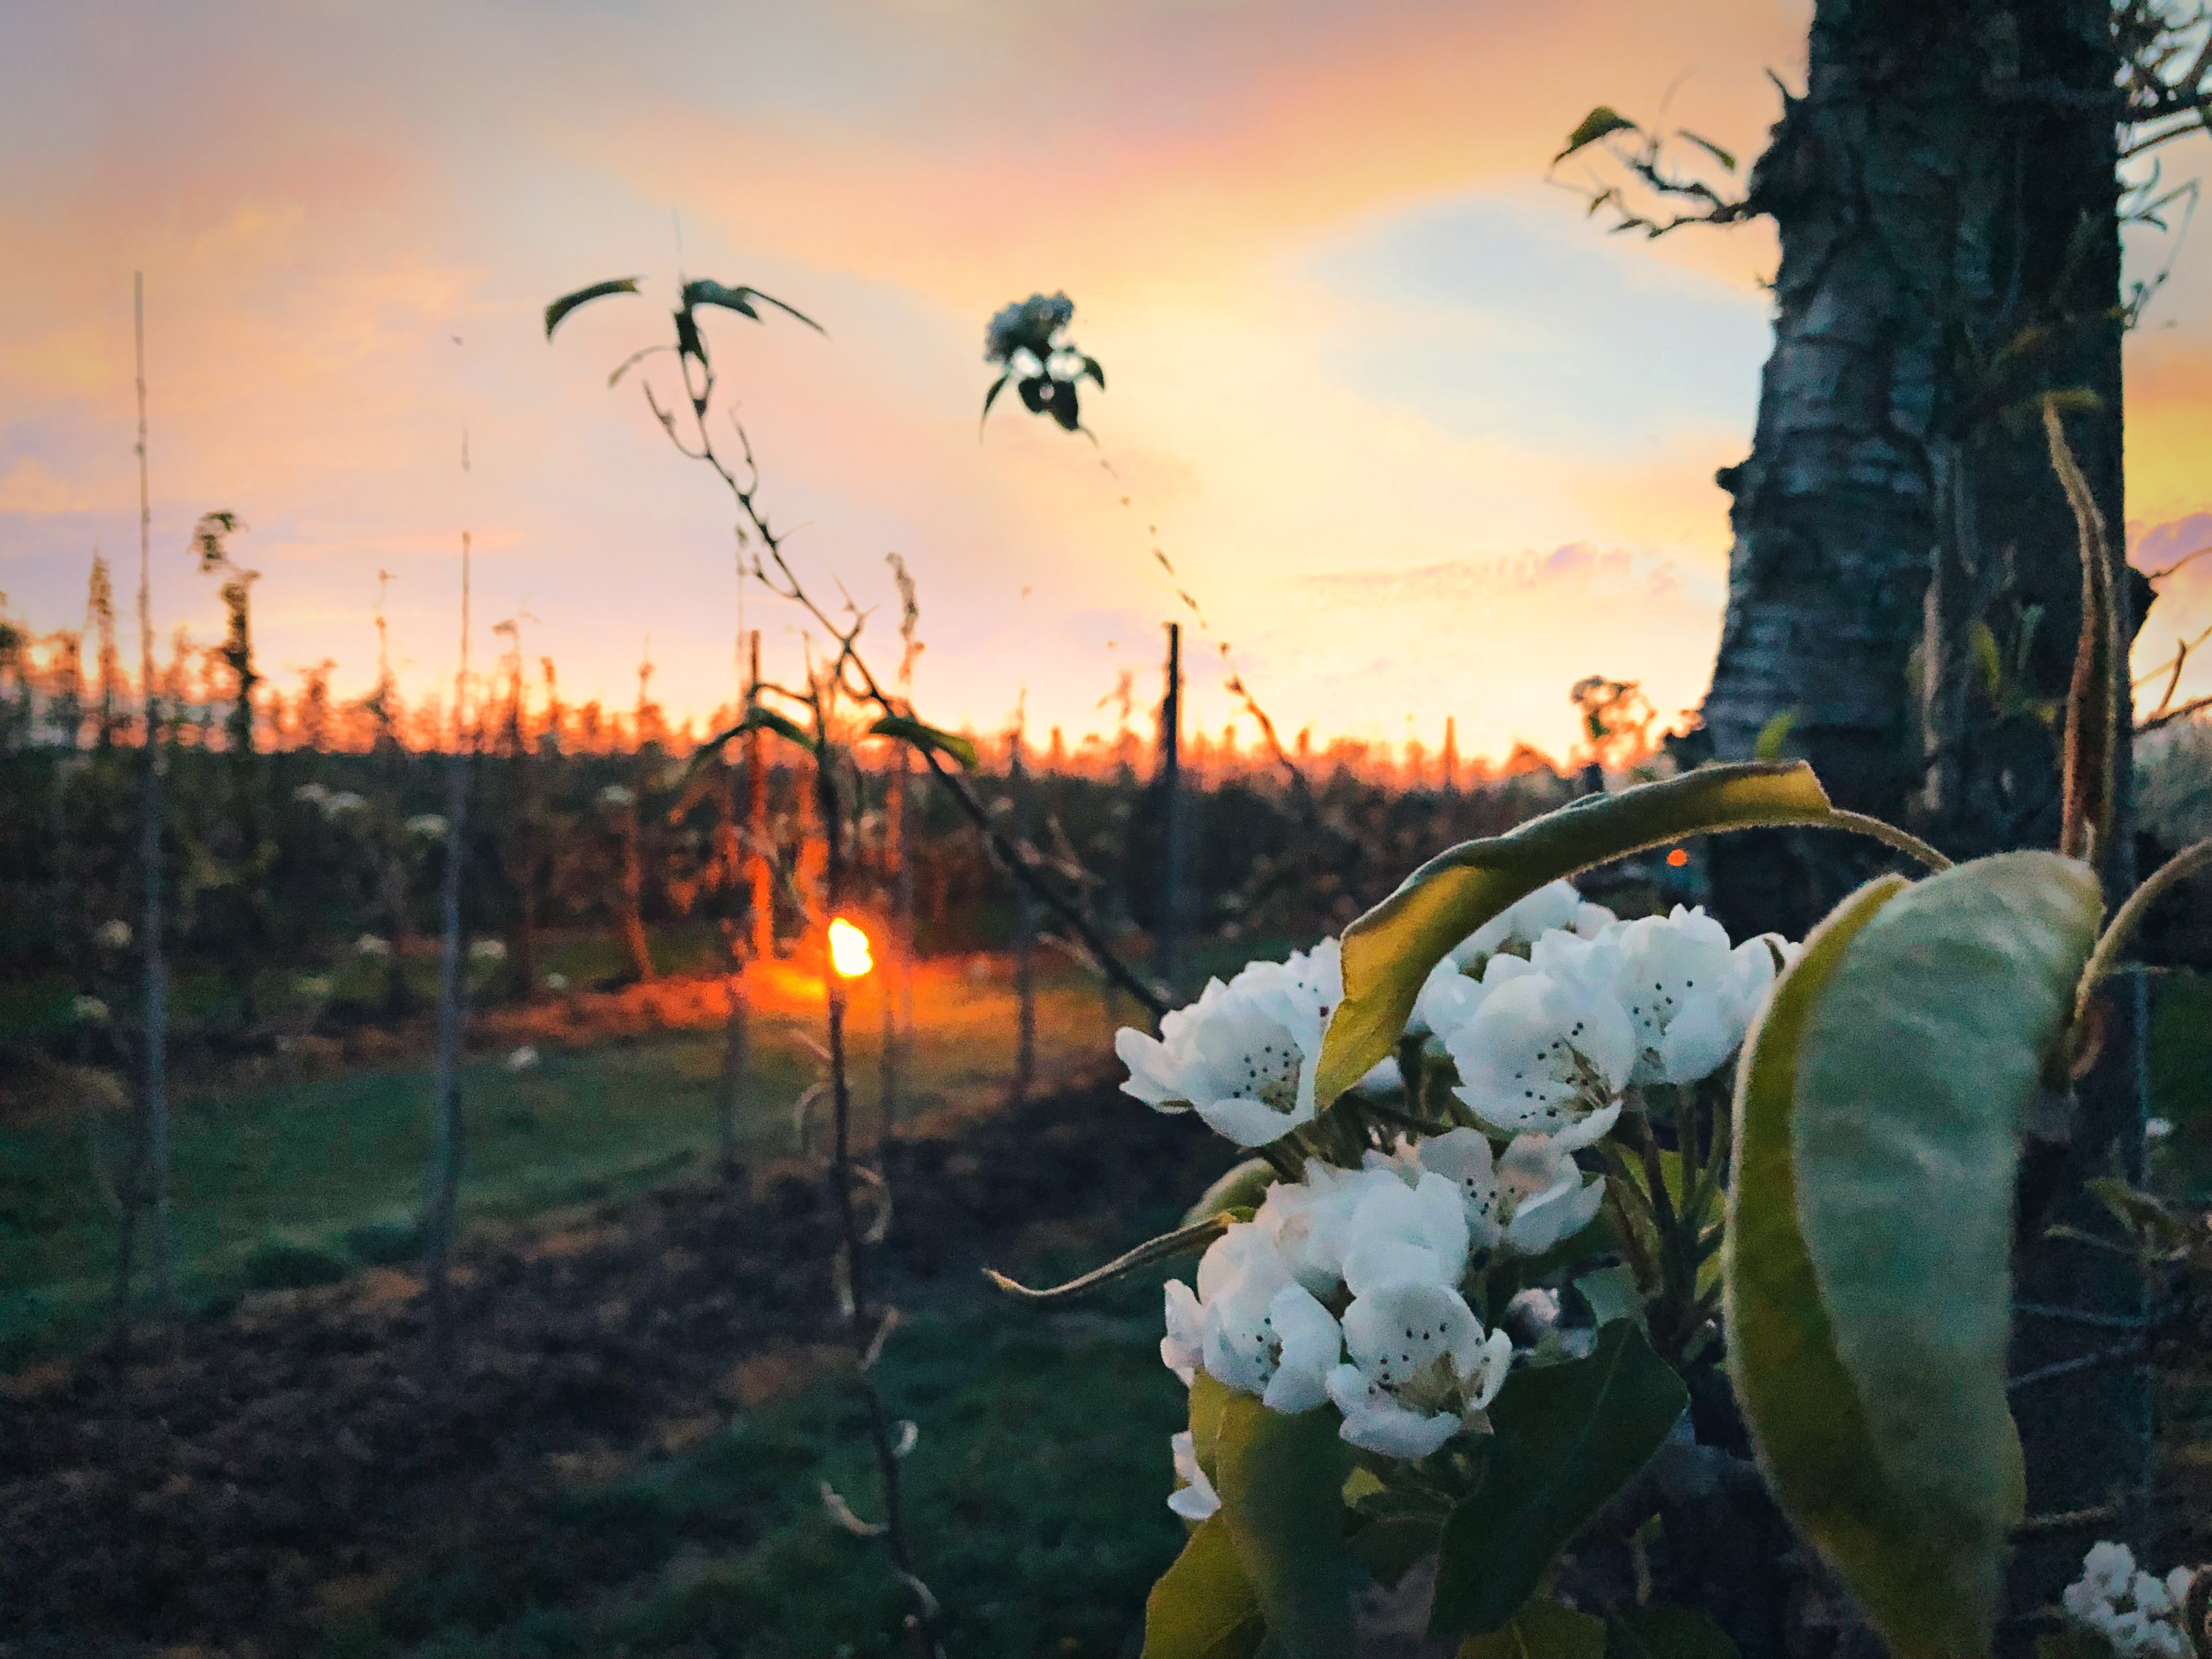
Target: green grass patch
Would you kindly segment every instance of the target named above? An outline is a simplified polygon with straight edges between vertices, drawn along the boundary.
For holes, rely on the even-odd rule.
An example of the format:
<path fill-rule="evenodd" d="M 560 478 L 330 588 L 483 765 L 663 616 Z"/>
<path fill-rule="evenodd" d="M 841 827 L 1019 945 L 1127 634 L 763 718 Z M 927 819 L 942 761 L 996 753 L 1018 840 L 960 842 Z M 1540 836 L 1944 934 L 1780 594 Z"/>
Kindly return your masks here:
<path fill-rule="evenodd" d="M 179 1292 L 187 1307 L 222 1307 L 247 1291 L 330 1282 L 360 1266 L 398 1264 L 414 1257 L 413 1224 L 430 1145 L 432 1070 L 424 1061 L 251 1086 L 178 1102 L 173 1110 L 172 1186 Z M 720 1029 L 699 1029 L 569 1049 L 542 1042 L 537 1067 L 510 1073 L 497 1057 L 472 1058 L 463 1071 L 467 1136 L 464 1219 L 512 1225 L 550 1211 L 627 1197 L 679 1176 L 713 1156 L 722 1050 Z M 81 1344 L 101 1328 L 115 1267 L 118 1225 L 98 1175 L 120 1157 L 120 1125 L 94 1133 L 74 1112 L 59 1109 L 0 1125 L 0 1369 Z M 909 1111 L 990 1109 L 1002 1098 L 1012 1054 L 1013 1004 L 1000 975 L 927 999 L 909 1070 Z M 820 1039 L 818 1018 L 769 1014 L 756 1020 L 751 1069 L 739 1125 L 743 1156 L 766 1161 L 823 1147 L 828 1128 L 820 1109 L 799 1123 L 792 1105 L 819 1066 L 803 1038 Z M 1040 1041 L 1046 1073 L 1104 1057 L 1109 1034 L 1097 994 L 1068 977 L 1040 994 Z M 880 1005 L 865 987 L 854 999 L 851 1066 L 863 1146 L 877 1121 Z"/>
<path fill-rule="evenodd" d="M 526 1541 L 458 1535 L 331 1644 L 333 1656 L 408 1653 L 420 1659 L 597 1659 L 597 1656 L 888 1656 L 906 1651 L 901 1621 L 911 1606 L 878 1543 L 852 1536 L 827 1519 L 819 1491 L 826 1480 L 865 1517 L 881 1514 L 860 1408 L 846 1380 L 833 1376 L 787 1402 L 733 1419 L 684 1455 L 649 1456 L 614 1480 L 570 1488 L 528 1522 Z M 1172 1484 L 1166 1438 L 1184 1425 L 1185 1394 L 1158 1359 L 1157 1275 L 1076 1315 L 1051 1317 L 1009 1304 L 955 1318 L 921 1317 L 900 1328 L 877 1373 L 890 1410 L 919 1424 L 917 1446 L 902 1467 L 915 1566 L 948 1610 L 947 1649 L 974 1659 L 1133 1654 L 1146 1589 L 1182 1546 L 1182 1527 L 1164 1505 Z"/>

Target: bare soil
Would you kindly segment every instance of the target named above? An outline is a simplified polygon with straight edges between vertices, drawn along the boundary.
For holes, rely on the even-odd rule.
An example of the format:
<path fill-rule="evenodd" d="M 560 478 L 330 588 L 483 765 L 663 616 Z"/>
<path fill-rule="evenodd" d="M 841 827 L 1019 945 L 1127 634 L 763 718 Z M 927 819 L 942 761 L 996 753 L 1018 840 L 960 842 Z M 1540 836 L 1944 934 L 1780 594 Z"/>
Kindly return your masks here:
<path fill-rule="evenodd" d="M 378 1269 L 328 1290 L 272 1293 L 162 1337 L 0 1378 L 0 1656 L 118 1656 L 162 1648 L 239 1658 L 314 1651 L 332 1607 L 393 1584 L 464 1514 L 476 1548 L 497 1548 L 502 1527 L 527 1532 L 555 1485 L 643 1443 L 679 1442 L 737 1410 L 806 1384 L 836 1363 L 831 1214 L 820 1172 L 787 1169 L 728 1182 L 676 1185 L 571 1219 L 570 1224 L 465 1250 L 457 1308 L 465 1345 L 457 1376 L 426 1385 L 419 1286 L 408 1273 Z M 895 1301 L 979 1295 L 983 1261 L 1022 1267 L 1047 1249 L 1079 1241 L 1112 1255 L 1148 1212 L 1188 1200 L 1227 1161 L 1228 1150 L 1191 1121 L 1145 1111 L 1103 1076 L 1000 1115 L 933 1133 L 925 1121 L 885 1151 L 896 1212 L 881 1258 Z"/>

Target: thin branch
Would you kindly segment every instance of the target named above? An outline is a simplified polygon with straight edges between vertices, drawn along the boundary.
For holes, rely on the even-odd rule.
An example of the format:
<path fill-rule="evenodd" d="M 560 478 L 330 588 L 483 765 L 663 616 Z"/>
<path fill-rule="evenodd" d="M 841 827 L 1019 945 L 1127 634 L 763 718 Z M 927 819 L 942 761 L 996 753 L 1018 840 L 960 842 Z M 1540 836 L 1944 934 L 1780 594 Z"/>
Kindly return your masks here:
<path fill-rule="evenodd" d="M 2133 729 L 2136 735 L 2144 735 L 2212 708 L 2212 694 L 2159 713 L 2136 724 Z"/>
<path fill-rule="evenodd" d="M 2040 1383 L 2092 1370 L 2143 1359 L 2147 1351 L 2140 1340 L 2041 1366 L 2008 1380 L 2005 1387 L 2009 1395 Z"/>

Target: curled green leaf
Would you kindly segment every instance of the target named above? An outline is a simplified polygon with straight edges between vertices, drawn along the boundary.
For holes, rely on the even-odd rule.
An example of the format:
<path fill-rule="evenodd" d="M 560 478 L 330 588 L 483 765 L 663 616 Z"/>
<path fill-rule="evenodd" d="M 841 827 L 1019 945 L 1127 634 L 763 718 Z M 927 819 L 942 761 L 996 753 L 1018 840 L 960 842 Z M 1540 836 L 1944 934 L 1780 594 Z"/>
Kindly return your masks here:
<path fill-rule="evenodd" d="M 967 738 L 936 728 L 908 715 L 885 714 L 869 727 L 870 734 L 892 738 L 922 750 L 940 752 L 952 758 L 964 770 L 973 770 L 979 763 L 975 745 Z"/>
<path fill-rule="evenodd" d="M 696 279 L 685 283 L 682 291 L 684 307 L 688 310 L 703 305 L 730 309 L 754 320 L 762 320 L 752 302 L 757 301 L 778 308 L 817 331 L 827 334 L 819 323 L 791 306 L 757 289 L 744 285 L 731 287 L 710 279 Z"/>
<path fill-rule="evenodd" d="M 1566 159 L 1583 149 L 1615 132 L 1640 131 L 1638 125 L 1607 106 L 1600 106 L 1591 110 L 1569 137 L 1565 146 L 1553 159 L 1553 165 Z"/>
<path fill-rule="evenodd" d="M 594 300 L 621 293 L 637 293 L 641 277 L 634 276 L 599 283 L 564 295 L 549 304 L 544 309 L 544 330 L 549 341 L 560 322 L 578 307 Z"/>
<path fill-rule="evenodd" d="M 1053 1304 L 1073 1299 L 1152 1265 L 1200 1253 L 1226 1231 L 1231 1218 L 1222 1214 L 1152 1239 L 1097 1268 L 1059 1285 L 1042 1290 L 1029 1287 L 993 1269 L 984 1268 L 985 1276 L 997 1287 L 1022 1300 L 1036 1304 Z"/>
<path fill-rule="evenodd" d="M 1429 971 L 1455 944 L 1515 902 L 1552 881 L 1637 852 L 1670 844 L 1694 834 L 1766 825 L 1836 823 L 1838 817 L 1809 767 L 1802 763 L 1753 763 L 1708 767 L 1613 794 L 1589 796 L 1498 836 L 1464 843 L 1422 865 L 1392 895 L 1346 930 L 1341 945 L 1346 998 L 1328 1024 L 1316 1080 L 1317 1098 L 1331 1103 L 1393 1050 Z"/>

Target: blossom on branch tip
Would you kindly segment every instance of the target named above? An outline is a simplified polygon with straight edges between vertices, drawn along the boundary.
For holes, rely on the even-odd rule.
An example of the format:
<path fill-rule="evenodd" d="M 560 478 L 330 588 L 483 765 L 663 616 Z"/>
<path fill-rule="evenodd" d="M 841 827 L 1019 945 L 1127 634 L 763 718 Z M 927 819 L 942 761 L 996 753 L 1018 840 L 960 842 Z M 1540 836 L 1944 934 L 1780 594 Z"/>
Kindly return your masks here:
<path fill-rule="evenodd" d="M 1203 1305 L 1203 1363 L 1207 1373 L 1232 1389 L 1258 1395 L 1270 1409 L 1292 1413 L 1315 1409 L 1328 1400 L 1324 1378 L 1342 1350 L 1337 1320 L 1298 1282 L 1258 1227 L 1236 1223 L 1201 1260 L 1200 1294 Z"/>
<path fill-rule="evenodd" d="M 1429 1283 L 1401 1283 L 1377 1287 L 1356 1299 L 1346 1313 L 1343 1329 L 1348 1359 L 1328 1372 L 1328 1393 L 1344 1416 L 1340 1436 L 1353 1446 L 1386 1456 L 1412 1460 L 1429 1455 L 1475 1419 L 1494 1400 L 1510 1364 L 1511 1342 L 1503 1331 L 1487 1334 L 1456 1290 Z"/>
<path fill-rule="evenodd" d="M 1340 969 L 1336 940 L 1284 963 L 1252 963 L 1226 984 L 1211 980 L 1197 1002 L 1165 1015 L 1158 1040 L 1129 1027 L 1116 1032 L 1115 1053 L 1130 1071 L 1122 1091 L 1162 1110 L 1195 1109 L 1213 1130 L 1242 1146 L 1265 1146 L 1315 1118 L 1314 1070 L 1327 1020 L 1341 998 Z"/>
<path fill-rule="evenodd" d="M 1511 976 L 1486 996 L 1469 1018 L 1441 1035 L 1462 1079 L 1455 1092 L 1481 1120 L 1505 1133 L 1574 1131 L 1587 1120 L 1617 1107 L 1636 1063 L 1635 1037 L 1625 1012 L 1612 994 L 1583 979 L 1533 970 Z M 1592 1141 L 1605 1130 L 1583 1130 L 1581 1139 Z"/>
<path fill-rule="evenodd" d="M 1616 989 L 1635 1029 L 1638 1051 L 1632 1082 L 1678 1084 L 1691 1082 L 1715 1073 L 1740 1046 L 1775 976 L 1774 952 L 1759 939 L 1732 950 L 1725 928 L 1702 911 L 1677 906 L 1668 917 L 1646 917 L 1625 924 L 1608 936 L 1619 953 L 1613 960 Z"/>
<path fill-rule="evenodd" d="M 1351 1217 L 1342 1271 L 1345 1283 L 1357 1298 L 1385 1284 L 1418 1281 L 1455 1288 L 1466 1271 L 1470 1240 L 1469 1224 L 1459 1188 L 1450 1179 L 1426 1169 L 1416 1169 L 1411 1185 L 1403 1178 L 1387 1179 L 1363 1194 Z"/>
<path fill-rule="evenodd" d="M 2085 1556 L 2081 1577 L 2063 1591 L 2060 1603 L 2069 1617 L 2106 1638 L 2120 1659 L 2187 1659 L 2191 1646 L 2176 1620 L 2184 1605 L 2194 1572 L 2188 1567 L 2177 1567 L 2163 1577 L 2139 1569 L 2128 1546 L 2107 1540 L 2093 1545 Z"/>

